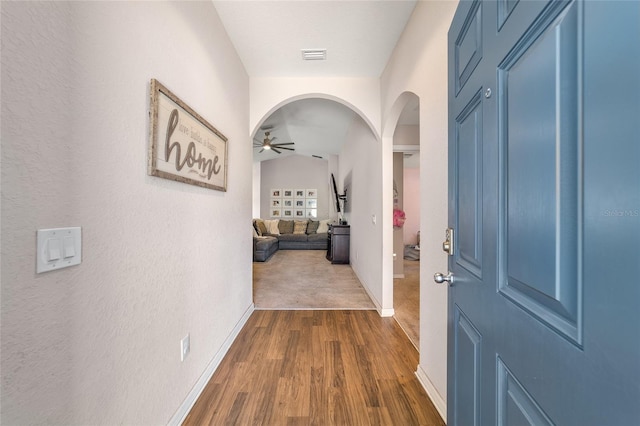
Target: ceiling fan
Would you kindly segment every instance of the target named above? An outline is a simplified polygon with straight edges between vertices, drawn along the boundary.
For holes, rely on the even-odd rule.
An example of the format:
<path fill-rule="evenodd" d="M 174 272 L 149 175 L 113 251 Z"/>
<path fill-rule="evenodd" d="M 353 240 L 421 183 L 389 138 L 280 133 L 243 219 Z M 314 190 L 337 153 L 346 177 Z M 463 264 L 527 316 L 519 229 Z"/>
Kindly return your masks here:
<path fill-rule="evenodd" d="M 262 149 L 258 152 L 261 153 L 265 150 L 272 150 L 278 154 L 282 154 L 280 150 L 286 150 L 295 151 L 295 149 L 287 146 L 288 145 L 294 145 L 294 142 L 282 143 L 272 143 L 278 138 L 274 137 L 269 139 L 270 132 L 266 130 L 264 140 L 261 142 L 255 138 L 253 146 L 255 148 L 260 148 Z"/>

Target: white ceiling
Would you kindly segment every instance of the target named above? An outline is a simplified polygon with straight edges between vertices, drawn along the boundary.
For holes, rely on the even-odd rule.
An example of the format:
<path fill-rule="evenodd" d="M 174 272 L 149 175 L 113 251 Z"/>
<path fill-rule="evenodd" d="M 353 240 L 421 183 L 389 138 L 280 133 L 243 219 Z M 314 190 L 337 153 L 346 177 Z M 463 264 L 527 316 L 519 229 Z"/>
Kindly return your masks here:
<path fill-rule="evenodd" d="M 218 14 L 250 77 L 380 77 L 394 48 L 416 4 L 416 0 L 358 0 L 354 1 L 336 0 L 231 0 L 223 1 L 213 0 Z M 285 105 L 268 118 L 264 124 L 275 126 L 271 134 L 279 139 L 275 142 L 295 142 L 296 154 L 315 155 L 339 154 L 349 125 L 357 115 L 339 103 L 323 99 L 306 99 Z M 327 48 L 327 59 L 323 61 L 306 61 L 302 59 L 301 49 L 312 49 Z M 275 153 L 266 151 L 258 154 L 259 149 L 254 149 L 254 160 L 259 161 L 277 157 Z M 255 137 L 261 141 L 265 134 L 260 130 Z"/>

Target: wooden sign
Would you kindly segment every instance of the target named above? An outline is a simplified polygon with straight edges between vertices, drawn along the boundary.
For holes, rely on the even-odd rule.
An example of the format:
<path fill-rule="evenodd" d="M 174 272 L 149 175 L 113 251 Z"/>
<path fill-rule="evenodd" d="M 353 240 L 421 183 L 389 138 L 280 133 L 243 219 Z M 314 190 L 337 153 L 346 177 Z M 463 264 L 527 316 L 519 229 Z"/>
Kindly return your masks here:
<path fill-rule="evenodd" d="M 164 86 L 153 78 L 151 82 L 150 111 L 151 117 L 148 174 L 155 176 L 221 191 L 227 191 L 227 163 L 228 155 L 227 138 Z"/>

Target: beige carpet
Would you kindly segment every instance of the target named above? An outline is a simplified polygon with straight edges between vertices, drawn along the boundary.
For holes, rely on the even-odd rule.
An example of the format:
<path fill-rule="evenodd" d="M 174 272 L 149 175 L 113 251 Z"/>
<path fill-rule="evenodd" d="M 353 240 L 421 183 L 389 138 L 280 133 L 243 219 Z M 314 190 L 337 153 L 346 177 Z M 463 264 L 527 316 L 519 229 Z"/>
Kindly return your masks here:
<path fill-rule="evenodd" d="M 320 250 L 279 250 L 266 262 L 253 262 L 253 288 L 254 302 L 256 309 L 281 309 L 285 310 L 308 309 L 333 309 L 368 310 L 375 309 L 374 305 L 349 265 L 333 265 L 325 259 L 326 251 Z"/>
<path fill-rule="evenodd" d="M 404 259 L 404 272 L 405 278 L 401 279 L 394 279 L 394 316 L 396 320 L 404 330 L 416 348 L 419 348 L 419 295 L 420 273 L 420 262 Z"/>

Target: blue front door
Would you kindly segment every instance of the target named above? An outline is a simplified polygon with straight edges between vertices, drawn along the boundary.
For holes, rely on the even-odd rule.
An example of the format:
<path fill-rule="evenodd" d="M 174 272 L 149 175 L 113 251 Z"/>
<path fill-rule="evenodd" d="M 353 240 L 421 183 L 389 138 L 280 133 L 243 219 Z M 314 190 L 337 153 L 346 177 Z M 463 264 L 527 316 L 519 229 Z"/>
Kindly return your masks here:
<path fill-rule="evenodd" d="M 449 32 L 449 226 L 454 229 L 453 253 L 448 260 L 453 282 L 449 289 L 448 418 L 449 425 L 640 425 L 640 173 L 640 1 L 548 1 L 502 0 L 498 1 L 461 1 Z"/>

